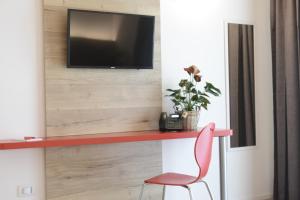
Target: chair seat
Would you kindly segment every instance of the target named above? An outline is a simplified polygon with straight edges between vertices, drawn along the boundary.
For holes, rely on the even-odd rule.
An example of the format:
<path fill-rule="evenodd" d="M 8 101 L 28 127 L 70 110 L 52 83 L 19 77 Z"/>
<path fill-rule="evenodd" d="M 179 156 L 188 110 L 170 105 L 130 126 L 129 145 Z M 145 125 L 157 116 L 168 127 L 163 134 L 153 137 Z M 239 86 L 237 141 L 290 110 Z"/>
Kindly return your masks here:
<path fill-rule="evenodd" d="M 146 183 L 150 184 L 167 185 L 180 186 L 184 186 L 192 183 L 198 178 L 193 176 L 183 174 L 175 173 L 165 173 L 160 175 L 159 175 L 144 181 Z"/>

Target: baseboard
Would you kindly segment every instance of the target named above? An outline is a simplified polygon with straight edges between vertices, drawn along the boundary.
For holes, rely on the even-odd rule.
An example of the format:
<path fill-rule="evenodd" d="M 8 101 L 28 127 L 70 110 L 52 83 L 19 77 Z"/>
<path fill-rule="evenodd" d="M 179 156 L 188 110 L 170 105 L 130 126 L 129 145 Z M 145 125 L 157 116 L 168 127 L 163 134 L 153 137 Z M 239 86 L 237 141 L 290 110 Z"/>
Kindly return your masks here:
<path fill-rule="evenodd" d="M 261 195 L 256 197 L 255 200 L 273 200 L 273 194 L 269 194 L 265 195 Z"/>
<path fill-rule="evenodd" d="M 244 197 L 236 199 L 237 200 L 273 200 L 273 194 L 264 194 L 266 195 L 262 195 L 252 196 Z"/>

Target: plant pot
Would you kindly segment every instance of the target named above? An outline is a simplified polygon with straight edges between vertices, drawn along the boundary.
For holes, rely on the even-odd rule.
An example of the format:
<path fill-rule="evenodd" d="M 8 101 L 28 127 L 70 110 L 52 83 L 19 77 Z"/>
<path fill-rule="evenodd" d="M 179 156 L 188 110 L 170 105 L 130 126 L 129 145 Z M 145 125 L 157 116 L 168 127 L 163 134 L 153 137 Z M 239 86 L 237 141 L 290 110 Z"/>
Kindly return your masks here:
<path fill-rule="evenodd" d="M 184 130 L 196 130 L 199 128 L 197 127 L 200 114 L 200 111 L 189 111 L 187 112 L 186 113 L 186 117 L 184 118 L 184 122 L 183 127 L 184 125 Z"/>

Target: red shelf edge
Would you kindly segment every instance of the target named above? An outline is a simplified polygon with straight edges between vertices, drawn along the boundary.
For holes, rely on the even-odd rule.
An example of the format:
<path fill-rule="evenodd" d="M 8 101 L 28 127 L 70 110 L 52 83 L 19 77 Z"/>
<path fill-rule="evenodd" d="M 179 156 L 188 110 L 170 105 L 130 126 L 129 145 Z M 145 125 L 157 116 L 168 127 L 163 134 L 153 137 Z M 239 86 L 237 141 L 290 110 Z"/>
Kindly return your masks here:
<path fill-rule="evenodd" d="M 31 148 L 39 148 L 60 147 L 77 146 L 84 145 L 107 144 L 119 143 L 134 142 L 150 141 L 161 140 L 180 139 L 189 138 L 194 138 L 198 136 L 198 132 L 196 131 L 170 132 L 150 131 L 142 131 L 138 132 L 112 133 L 95 134 L 91 135 L 65 136 L 49 137 L 39 141 L 0 141 L 0 150 L 22 149 Z M 234 133 L 229 129 L 216 129 L 215 132 L 215 137 L 223 137 L 230 136 Z"/>

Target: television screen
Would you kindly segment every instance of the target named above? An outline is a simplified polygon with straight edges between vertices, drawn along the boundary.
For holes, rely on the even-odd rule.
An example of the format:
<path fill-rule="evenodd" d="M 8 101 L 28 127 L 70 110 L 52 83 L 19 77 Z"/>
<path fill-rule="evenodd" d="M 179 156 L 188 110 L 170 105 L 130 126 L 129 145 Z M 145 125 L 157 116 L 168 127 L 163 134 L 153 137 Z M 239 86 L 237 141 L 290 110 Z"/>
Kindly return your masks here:
<path fill-rule="evenodd" d="M 100 12 L 68 9 L 68 55 L 67 66 L 71 68 L 128 68 L 149 69 L 153 69 L 153 52 L 154 30 L 155 16 L 150 16 Z"/>

